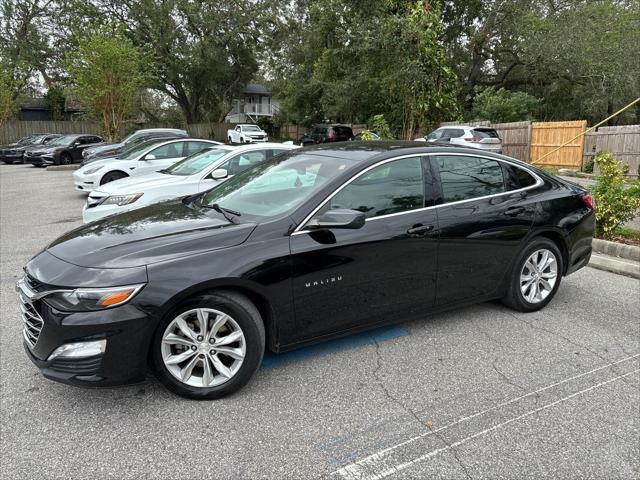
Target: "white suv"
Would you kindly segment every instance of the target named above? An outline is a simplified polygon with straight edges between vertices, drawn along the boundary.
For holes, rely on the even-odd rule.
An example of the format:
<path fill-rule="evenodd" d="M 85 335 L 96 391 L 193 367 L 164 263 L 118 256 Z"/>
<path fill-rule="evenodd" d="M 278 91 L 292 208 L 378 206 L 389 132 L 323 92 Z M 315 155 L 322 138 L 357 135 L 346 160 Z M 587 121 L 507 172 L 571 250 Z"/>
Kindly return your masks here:
<path fill-rule="evenodd" d="M 446 143 L 475 148 L 496 153 L 502 153 L 502 142 L 496 130 L 489 127 L 475 127 L 459 125 L 451 125 L 438 128 L 425 137 L 414 139 L 417 141 L 425 141 L 429 143 Z"/>

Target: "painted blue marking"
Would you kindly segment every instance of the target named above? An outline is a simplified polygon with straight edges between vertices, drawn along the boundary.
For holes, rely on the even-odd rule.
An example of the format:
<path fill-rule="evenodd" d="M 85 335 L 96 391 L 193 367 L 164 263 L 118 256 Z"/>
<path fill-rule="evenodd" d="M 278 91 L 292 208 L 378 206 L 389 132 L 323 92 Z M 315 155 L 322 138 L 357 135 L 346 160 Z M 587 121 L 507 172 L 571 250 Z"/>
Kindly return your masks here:
<path fill-rule="evenodd" d="M 289 363 L 301 361 L 311 357 L 323 355 L 356 348 L 392 339 L 408 335 L 410 333 L 406 329 L 393 325 L 378 328 L 370 331 L 364 332 L 306 347 L 289 352 L 279 354 L 275 354 L 271 352 L 265 352 L 261 367 L 263 368 L 272 368 Z"/>

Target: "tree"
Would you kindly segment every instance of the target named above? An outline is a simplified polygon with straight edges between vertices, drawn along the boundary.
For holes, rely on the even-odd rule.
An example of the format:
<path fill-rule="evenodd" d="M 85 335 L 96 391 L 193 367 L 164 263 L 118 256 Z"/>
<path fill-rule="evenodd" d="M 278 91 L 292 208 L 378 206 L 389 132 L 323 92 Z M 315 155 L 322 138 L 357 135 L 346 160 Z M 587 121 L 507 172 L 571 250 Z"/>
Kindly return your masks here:
<path fill-rule="evenodd" d="M 12 84 L 12 79 L 5 73 L 4 69 L 0 68 L 0 126 L 12 117 L 16 109 L 16 104 L 15 99 L 13 96 L 13 92 L 14 88 Z"/>
<path fill-rule="evenodd" d="M 80 41 L 78 49 L 67 57 L 67 66 L 72 82 L 72 89 L 88 108 L 88 113 L 100 120 L 104 136 L 111 142 L 118 137 L 122 130 L 125 121 L 143 87 L 145 78 L 142 72 L 142 55 L 129 39 L 118 33 L 105 32 L 90 36 Z"/>
<path fill-rule="evenodd" d="M 45 103 L 51 112 L 52 120 L 56 121 L 61 120 L 64 116 L 66 105 L 66 98 L 63 87 L 58 84 L 52 84 L 47 91 L 44 96 Z"/>
<path fill-rule="evenodd" d="M 282 100 L 281 109 L 284 116 L 292 120 L 306 123 L 327 119 L 346 122 L 362 122 L 377 114 L 383 114 L 392 128 L 404 138 L 411 138 L 417 130 L 428 129 L 442 120 L 458 115 L 455 73 L 447 66 L 443 46 L 438 41 L 441 26 L 437 3 L 424 1 L 350 2 L 340 2 L 336 0 L 319 0 L 310 3 L 306 14 L 299 15 L 300 26 L 290 30 L 301 39 L 296 43 L 291 39 L 287 44 L 296 46 L 284 52 L 291 57 L 275 64 L 280 77 L 276 84 Z"/>
<path fill-rule="evenodd" d="M 258 71 L 258 57 L 263 49 L 262 42 L 270 30 L 270 24 L 275 22 L 271 6 L 279 3 L 272 0 L 220 0 L 207 2 L 188 0 L 94 0 L 90 2 L 75 0 L 75 7 L 97 22 L 106 17 L 114 19 L 125 26 L 125 35 L 149 57 L 149 86 L 168 96 L 179 105 L 188 124 L 203 121 L 222 121 L 230 109 L 229 98 L 240 91 L 244 84 L 248 83 Z"/>
<path fill-rule="evenodd" d="M 540 99 L 521 91 L 510 92 L 501 87 L 498 91 L 494 87 L 490 87 L 475 95 L 472 113 L 475 119 L 489 120 L 494 123 L 507 122 L 513 122 L 532 119 L 532 113 L 540 104 Z"/>

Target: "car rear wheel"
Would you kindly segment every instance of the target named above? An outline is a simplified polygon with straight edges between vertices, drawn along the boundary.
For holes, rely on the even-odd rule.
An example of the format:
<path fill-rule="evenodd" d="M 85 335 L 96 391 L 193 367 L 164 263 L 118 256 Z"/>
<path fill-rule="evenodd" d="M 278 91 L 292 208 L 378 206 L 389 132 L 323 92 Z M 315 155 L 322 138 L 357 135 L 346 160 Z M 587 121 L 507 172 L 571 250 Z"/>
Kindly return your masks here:
<path fill-rule="evenodd" d="M 518 311 L 529 312 L 540 310 L 548 304 L 554 297 L 560 285 L 563 271 L 563 260 L 560 250 L 554 242 L 545 238 L 534 238 L 520 254 L 511 273 L 510 284 L 507 294 L 503 299 L 503 303 Z"/>
<path fill-rule="evenodd" d="M 261 364 L 265 346 L 265 331 L 261 316 L 256 308 L 246 297 L 234 292 L 221 291 L 202 295 L 190 299 L 164 318 L 159 326 L 154 337 L 152 348 L 153 366 L 160 381 L 171 391 L 179 395 L 195 399 L 217 399 L 237 391 L 249 381 Z"/>
<path fill-rule="evenodd" d="M 103 185 L 107 183 L 127 177 L 127 175 L 121 172 L 111 172 L 107 174 L 101 179 L 100 185 Z"/>
<path fill-rule="evenodd" d="M 59 163 L 62 165 L 70 165 L 72 162 L 72 158 L 70 154 L 65 152 L 61 154 Z"/>

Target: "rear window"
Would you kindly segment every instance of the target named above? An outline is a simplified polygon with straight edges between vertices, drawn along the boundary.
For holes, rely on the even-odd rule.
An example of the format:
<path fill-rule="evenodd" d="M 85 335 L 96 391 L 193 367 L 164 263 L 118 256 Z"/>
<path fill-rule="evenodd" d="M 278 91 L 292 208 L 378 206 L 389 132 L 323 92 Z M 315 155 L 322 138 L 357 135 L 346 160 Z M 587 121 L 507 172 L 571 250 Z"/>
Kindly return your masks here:
<path fill-rule="evenodd" d="M 506 187 L 508 191 L 524 188 L 534 185 L 536 183 L 536 179 L 528 172 L 521 168 L 512 165 L 508 165 L 503 163 L 503 167 Z"/>
<path fill-rule="evenodd" d="M 487 196 L 504 192 L 505 188 L 503 172 L 499 163 L 494 160 L 483 158 L 452 155 L 453 156 L 440 156 L 436 157 L 441 180 L 443 202 L 453 202 Z"/>
<path fill-rule="evenodd" d="M 473 136 L 477 138 L 498 138 L 499 140 L 499 136 L 496 130 L 492 129 L 473 129 L 472 132 Z"/>

